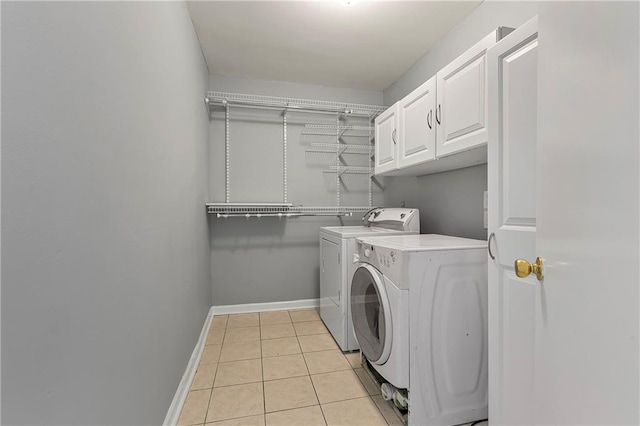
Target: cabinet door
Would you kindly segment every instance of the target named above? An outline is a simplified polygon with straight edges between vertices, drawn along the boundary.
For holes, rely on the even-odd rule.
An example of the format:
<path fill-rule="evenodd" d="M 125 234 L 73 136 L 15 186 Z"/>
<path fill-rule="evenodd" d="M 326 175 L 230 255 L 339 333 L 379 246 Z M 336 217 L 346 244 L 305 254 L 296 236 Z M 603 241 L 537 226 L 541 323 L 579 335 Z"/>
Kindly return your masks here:
<path fill-rule="evenodd" d="M 486 50 L 496 43 L 496 32 L 493 32 L 456 59 L 437 73 L 437 99 L 436 116 L 438 125 L 437 132 L 437 156 L 439 157 L 466 150 L 487 143 L 486 119 L 487 103 L 486 76 Z"/>
<path fill-rule="evenodd" d="M 436 77 L 434 76 L 400 101 L 399 102 L 399 114 L 398 169 L 435 159 L 435 127 Z"/>
<path fill-rule="evenodd" d="M 398 105 L 397 103 L 378 116 L 375 120 L 375 173 L 376 175 L 397 169 L 397 131 Z"/>

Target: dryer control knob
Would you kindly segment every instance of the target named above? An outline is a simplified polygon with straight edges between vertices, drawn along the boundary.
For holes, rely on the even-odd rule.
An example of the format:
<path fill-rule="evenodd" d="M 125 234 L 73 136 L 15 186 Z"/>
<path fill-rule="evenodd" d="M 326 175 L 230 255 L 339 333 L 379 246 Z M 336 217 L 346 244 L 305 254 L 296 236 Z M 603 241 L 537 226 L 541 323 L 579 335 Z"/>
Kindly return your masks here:
<path fill-rule="evenodd" d="M 364 256 L 367 258 L 369 258 L 371 254 L 370 248 L 369 250 L 368 248 L 364 250 Z"/>

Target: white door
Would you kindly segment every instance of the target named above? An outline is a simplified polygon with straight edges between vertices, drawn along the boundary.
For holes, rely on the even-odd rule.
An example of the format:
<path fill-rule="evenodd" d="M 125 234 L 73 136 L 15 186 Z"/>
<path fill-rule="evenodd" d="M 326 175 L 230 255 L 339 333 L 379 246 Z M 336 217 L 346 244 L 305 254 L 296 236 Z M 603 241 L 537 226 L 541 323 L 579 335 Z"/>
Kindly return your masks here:
<path fill-rule="evenodd" d="M 435 159 L 435 150 L 436 124 L 435 117 L 436 87 L 436 77 L 434 76 L 405 97 L 399 103 L 399 126 L 400 130 L 398 140 L 398 169 Z"/>
<path fill-rule="evenodd" d="M 538 211 L 537 254 L 546 260 L 546 276 L 540 292 L 541 302 L 536 338 L 536 383 L 535 402 L 536 424 L 639 424 L 639 296 L 639 160 L 640 156 L 639 99 L 640 3 L 633 2 L 542 2 L 539 9 L 538 134 Z"/>
<path fill-rule="evenodd" d="M 494 259 L 489 259 L 489 415 L 491 424 L 506 425 L 533 424 L 535 419 L 533 408 L 535 377 L 535 321 L 540 312 L 540 282 L 533 276 L 518 278 L 513 271 L 515 258 L 535 259 L 536 253 L 536 190 L 537 66 L 538 41 L 537 18 L 527 23 L 487 51 L 488 73 L 489 142 L 488 147 L 489 250 Z"/>
<path fill-rule="evenodd" d="M 497 93 L 490 98 L 489 149 L 490 232 L 496 232 L 491 247 L 496 259 L 490 262 L 490 416 L 491 424 L 638 424 L 640 420 L 639 316 L 640 300 L 638 274 L 640 218 L 639 73 L 639 4 L 635 2 L 546 2 L 539 6 L 539 45 L 526 37 L 533 33 L 533 23 L 527 23 L 488 52 L 490 92 Z M 531 109 L 525 102 L 530 85 L 523 83 L 524 78 L 537 85 L 537 112 L 533 153 L 514 137 L 531 127 Z M 540 281 L 532 276 L 520 280 L 514 276 L 513 260 L 521 258 L 533 261 L 537 255 L 544 259 L 544 278 Z M 536 80 L 523 70 L 527 62 L 538 62 Z M 530 162 L 522 162 L 522 155 L 530 157 Z"/>
<path fill-rule="evenodd" d="M 466 150 L 487 143 L 486 114 L 487 103 L 486 76 L 486 50 L 496 43 L 496 32 L 494 31 L 445 67 L 437 73 L 437 104 L 436 108 L 437 134 L 437 156 L 439 157 Z"/>
<path fill-rule="evenodd" d="M 397 164 L 396 160 L 397 156 L 397 111 L 398 105 L 397 103 L 375 118 L 375 175 L 397 169 Z"/>

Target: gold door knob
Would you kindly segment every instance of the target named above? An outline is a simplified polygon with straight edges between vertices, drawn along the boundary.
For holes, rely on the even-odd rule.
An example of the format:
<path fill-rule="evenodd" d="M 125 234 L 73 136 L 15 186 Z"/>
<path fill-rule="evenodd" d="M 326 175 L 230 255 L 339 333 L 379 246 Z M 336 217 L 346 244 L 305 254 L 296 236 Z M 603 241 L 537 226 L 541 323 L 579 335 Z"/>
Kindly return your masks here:
<path fill-rule="evenodd" d="M 542 281 L 544 277 L 543 274 L 543 260 L 541 257 L 537 257 L 534 264 L 529 263 L 527 260 L 521 259 L 517 259 L 514 265 L 516 274 L 519 278 L 523 278 L 527 277 L 532 273 L 534 273 L 539 281 Z"/>

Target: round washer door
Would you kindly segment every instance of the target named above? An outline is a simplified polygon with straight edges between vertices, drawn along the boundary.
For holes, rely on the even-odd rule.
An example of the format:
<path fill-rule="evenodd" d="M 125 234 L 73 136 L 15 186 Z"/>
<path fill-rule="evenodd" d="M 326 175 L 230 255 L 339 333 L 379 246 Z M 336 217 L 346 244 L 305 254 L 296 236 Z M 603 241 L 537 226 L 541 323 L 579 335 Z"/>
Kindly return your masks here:
<path fill-rule="evenodd" d="M 351 285 L 351 306 L 352 318 L 355 335 L 363 355 L 371 362 L 381 365 L 387 361 L 391 352 L 392 334 L 392 322 L 389 302 L 384 285 L 384 280 L 380 272 L 367 263 L 358 267 L 354 274 Z"/>

